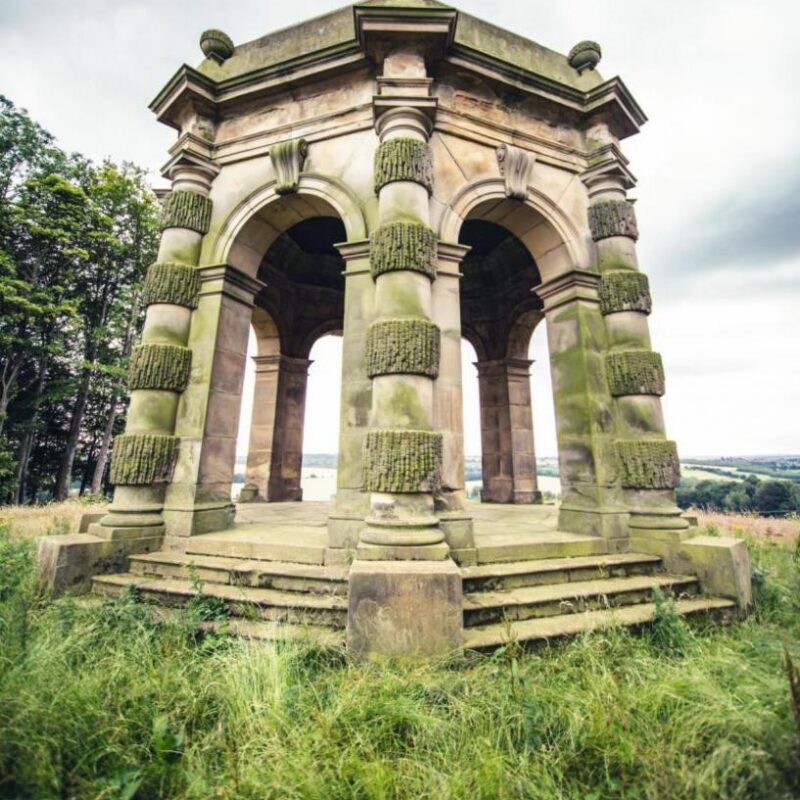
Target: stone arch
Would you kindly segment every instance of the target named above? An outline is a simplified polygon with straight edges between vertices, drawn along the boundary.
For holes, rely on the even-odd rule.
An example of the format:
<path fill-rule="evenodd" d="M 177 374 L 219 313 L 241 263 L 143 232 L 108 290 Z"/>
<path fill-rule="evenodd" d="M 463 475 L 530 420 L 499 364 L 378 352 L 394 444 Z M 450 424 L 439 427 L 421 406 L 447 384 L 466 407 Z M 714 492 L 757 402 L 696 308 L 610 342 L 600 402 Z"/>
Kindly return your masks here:
<path fill-rule="evenodd" d="M 262 259 L 270 246 L 285 230 L 300 221 L 317 216 L 338 216 L 344 224 L 348 241 L 360 241 L 367 237 L 367 224 L 362 206 L 354 192 L 343 183 L 333 178 L 313 173 L 303 173 L 300 177 L 297 193 L 282 196 L 276 192 L 276 181 L 271 181 L 250 194 L 231 212 L 221 228 L 211 251 L 211 263 L 224 263 L 234 267 L 252 277 L 256 275 Z"/>
<path fill-rule="evenodd" d="M 507 358 L 523 360 L 528 358 L 530 343 L 535 329 L 544 318 L 542 310 L 538 308 L 522 308 L 514 318 L 510 328 L 506 352 Z"/>
<path fill-rule="evenodd" d="M 592 260 L 587 237 L 581 234 L 580 227 L 562 208 L 543 192 L 531 186 L 524 201 L 509 199 L 506 194 L 504 180 L 497 178 L 482 178 L 466 184 L 454 195 L 442 214 L 437 232 L 442 241 L 457 242 L 462 224 L 468 218 L 479 218 L 502 225 L 517 237 L 527 248 L 538 266 L 543 283 L 579 267 L 591 264 Z"/>
<path fill-rule="evenodd" d="M 281 336 L 274 314 L 262 306 L 255 306 L 253 309 L 251 323 L 256 339 L 256 353 L 258 357 L 277 356 L 281 350 Z"/>
<path fill-rule="evenodd" d="M 342 336 L 342 324 L 341 320 L 327 320 L 312 330 L 305 338 L 300 349 L 303 355 L 307 359 L 315 343 L 320 339 L 327 335 L 333 335 Z"/>

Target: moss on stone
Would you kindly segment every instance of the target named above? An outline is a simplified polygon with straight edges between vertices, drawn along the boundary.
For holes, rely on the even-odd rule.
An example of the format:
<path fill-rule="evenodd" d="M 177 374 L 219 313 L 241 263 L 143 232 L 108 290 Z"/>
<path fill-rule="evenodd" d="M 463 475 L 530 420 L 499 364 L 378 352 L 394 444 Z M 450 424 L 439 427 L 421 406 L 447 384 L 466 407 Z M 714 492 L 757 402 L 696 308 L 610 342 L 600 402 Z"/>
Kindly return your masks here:
<path fill-rule="evenodd" d="M 597 241 L 615 236 L 624 236 L 634 239 L 638 239 L 638 229 L 633 206 L 629 201 L 605 201 L 589 206 L 589 224 L 593 239 Z"/>
<path fill-rule="evenodd" d="M 647 275 L 639 272 L 621 271 L 613 271 L 602 274 L 598 289 L 601 311 L 604 315 L 624 311 L 640 311 L 646 314 L 651 313 L 652 303 Z"/>
<path fill-rule="evenodd" d="M 209 198 L 197 192 L 185 190 L 172 190 L 164 201 L 160 224 L 161 230 L 168 228 L 185 228 L 201 234 L 207 233 L 211 219 L 212 202 Z"/>
<path fill-rule="evenodd" d="M 634 489 L 675 489 L 680 481 L 680 466 L 675 441 L 643 440 L 618 440 L 616 446 L 618 462 L 623 487 Z"/>
<path fill-rule="evenodd" d="M 157 344 L 143 344 L 134 348 L 129 368 L 129 386 L 130 390 L 152 389 L 182 392 L 188 383 L 192 354 L 189 348 L 175 345 Z"/>
<path fill-rule="evenodd" d="M 438 483 L 442 459 L 442 435 L 434 432 L 415 430 L 374 430 L 367 433 L 364 452 L 364 488 L 369 491 L 378 492 L 409 493 L 431 491 Z"/>
<path fill-rule="evenodd" d="M 433 183 L 433 167 L 430 147 L 425 143 L 409 137 L 401 137 L 384 142 L 376 149 L 374 165 L 375 187 L 376 194 L 387 184 L 400 181 L 411 181 L 422 185 L 431 193 Z"/>
<path fill-rule="evenodd" d="M 371 377 L 388 374 L 410 374 L 425 375 L 434 378 L 438 375 L 440 356 L 440 332 L 438 326 L 426 319 L 393 319 L 380 321 L 373 324 L 368 331 L 366 359 L 367 374 Z"/>
<path fill-rule="evenodd" d="M 177 437 L 165 435 L 145 434 L 128 434 L 115 437 L 110 478 L 113 485 L 147 485 L 157 483 L 166 483 L 171 480 L 177 456 L 179 441 Z"/>
<path fill-rule="evenodd" d="M 606 367 L 609 389 L 612 396 L 641 395 L 663 395 L 665 382 L 663 364 L 660 354 L 646 350 L 632 350 L 623 352 L 611 353 L 606 356 Z"/>
<path fill-rule="evenodd" d="M 158 303 L 178 305 L 192 309 L 196 308 L 200 282 L 198 271 L 193 267 L 183 264 L 170 262 L 152 264 L 148 270 L 144 285 L 142 298 L 143 306 L 147 306 Z"/>
<path fill-rule="evenodd" d="M 432 279 L 435 277 L 435 266 L 437 247 L 437 237 L 434 231 L 427 226 L 419 223 L 397 222 L 383 225 L 372 235 L 370 248 L 371 268 L 373 277 L 392 271 L 408 270 L 424 273 Z"/>

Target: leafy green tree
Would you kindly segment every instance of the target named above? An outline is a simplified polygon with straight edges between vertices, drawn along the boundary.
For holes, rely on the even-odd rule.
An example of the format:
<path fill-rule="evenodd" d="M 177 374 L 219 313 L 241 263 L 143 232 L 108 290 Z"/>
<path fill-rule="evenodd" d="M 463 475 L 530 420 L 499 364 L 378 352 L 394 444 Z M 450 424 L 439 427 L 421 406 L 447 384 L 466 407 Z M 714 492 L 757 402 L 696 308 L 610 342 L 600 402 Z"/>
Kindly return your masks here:
<path fill-rule="evenodd" d="M 761 483 L 756 492 L 755 499 L 755 505 L 759 513 L 767 515 L 778 515 L 794 510 L 793 500 L 794 496 L 792 484 L 787 481 L 768 480 Z"/>

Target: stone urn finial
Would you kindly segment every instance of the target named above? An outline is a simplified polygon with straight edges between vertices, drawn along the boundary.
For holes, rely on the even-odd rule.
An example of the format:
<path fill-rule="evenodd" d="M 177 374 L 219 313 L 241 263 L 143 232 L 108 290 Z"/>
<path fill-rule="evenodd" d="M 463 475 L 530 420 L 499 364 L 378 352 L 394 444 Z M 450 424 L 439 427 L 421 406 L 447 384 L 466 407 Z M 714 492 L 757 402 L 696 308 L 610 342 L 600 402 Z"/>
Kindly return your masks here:
<path fill-rule="evenodd" d="M 221 30 L 213 29 L 209 29 L 202 33 L 200 39 L 200 45 L 203 52 L 206 56 L 213 59 L 219 63 L 223 63 L 226 60 L 231 57 L 234 51 L 234 44 L 230 37 Z"/>
<path fill-rule="evenodd" d="M 596 42 L 588 40 L 584 40 L 575 45 L 570 51 L 568 55 L 568 60 L 571 66 L 580 73 L 586 70 L 594 70 L 601 59 L 602 55 L 602 51 L 600 45 Z"/>

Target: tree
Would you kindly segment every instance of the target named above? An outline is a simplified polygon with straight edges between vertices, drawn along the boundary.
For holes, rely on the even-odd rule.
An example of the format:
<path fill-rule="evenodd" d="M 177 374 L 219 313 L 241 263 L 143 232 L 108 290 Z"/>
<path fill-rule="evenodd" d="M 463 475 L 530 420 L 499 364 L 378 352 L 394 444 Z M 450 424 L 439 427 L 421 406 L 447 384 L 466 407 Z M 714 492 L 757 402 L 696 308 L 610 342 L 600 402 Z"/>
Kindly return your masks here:
<path fill-rule="evenodd" d="M 756 491 L 755 500 L 756 509 L 763 515 L 778 515 L 794 510 L 793 501 L 793 488 L 791 483 L 787 481 L 768 480 L 761 483 Z"/>

